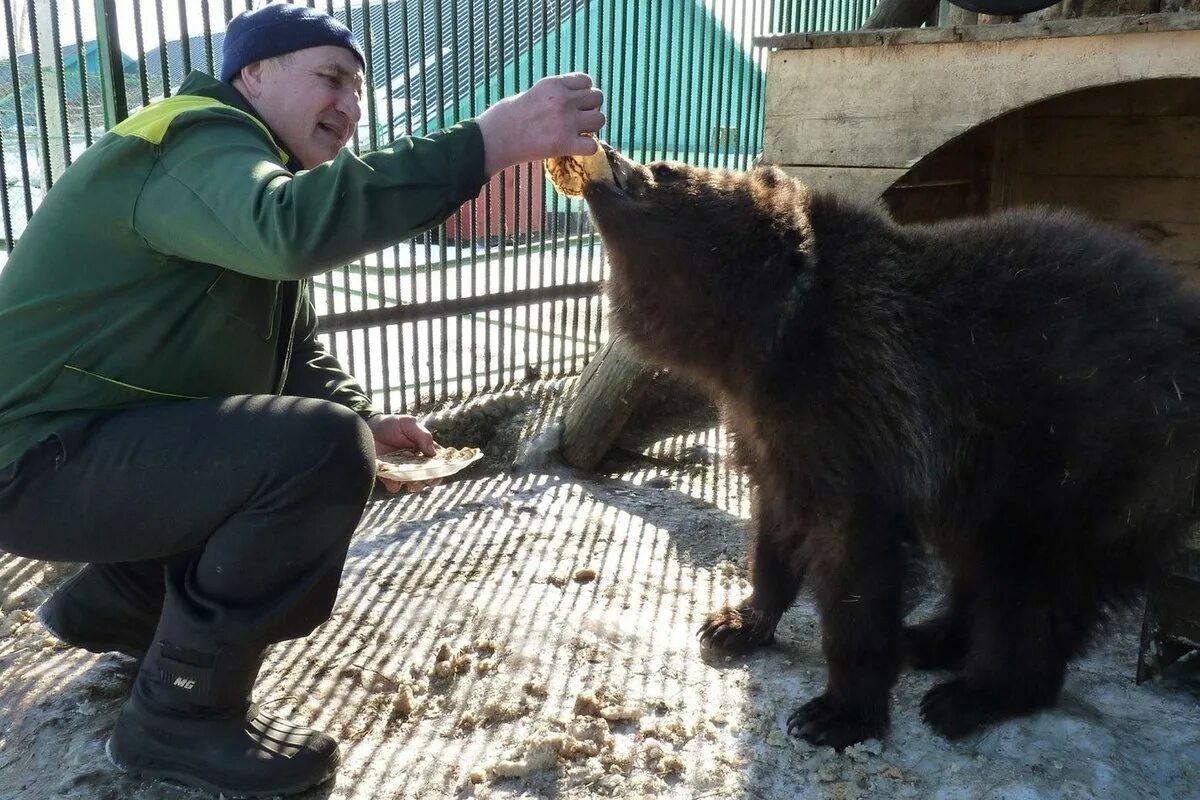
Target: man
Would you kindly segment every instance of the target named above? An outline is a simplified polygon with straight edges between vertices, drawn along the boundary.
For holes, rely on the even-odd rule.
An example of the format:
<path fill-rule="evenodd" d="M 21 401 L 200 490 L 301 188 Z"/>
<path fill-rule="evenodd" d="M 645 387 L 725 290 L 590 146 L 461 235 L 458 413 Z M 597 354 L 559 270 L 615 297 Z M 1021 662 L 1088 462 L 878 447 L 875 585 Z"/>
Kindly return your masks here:
<path fill-rule="evenodd" d="M 584 74 L 552 77 L 487 109 L 479 118 L 357 158 L 344 148 L 359 120 L 365 60 L 351 32 L 324 13 L 280 3 L 238 16 L 227 28 L 221 82 L 194 72 L 174 97 L 152 105 L 113 128 L 67 170 L 36 211 L 0 279 L 0 548 L 25 557 L 88 562 L 39 609 L 39 617 L 60 640 L 95 652 L 120 651 L 143 660 L 107 746 L 113 762 L 134 773 L 171 778 L 233 796 L 267 796 L 297 792 L 331 777 L 339 762 L 338 746 L 329 736 L 274 718 L 249 701 L 267 645 L 307 634 L 331 612 L 348 546 L 375 479 L 375 455 L 406 446 L 432 452 L 433 438 L 412 417 L 377 414 L 360 387 L 318 343 L 309 277 L 438 224 L 507 165 L 552 156 L 593 152 L 594 142 L 578 134 L 602 127 L 601 96 Z"/>

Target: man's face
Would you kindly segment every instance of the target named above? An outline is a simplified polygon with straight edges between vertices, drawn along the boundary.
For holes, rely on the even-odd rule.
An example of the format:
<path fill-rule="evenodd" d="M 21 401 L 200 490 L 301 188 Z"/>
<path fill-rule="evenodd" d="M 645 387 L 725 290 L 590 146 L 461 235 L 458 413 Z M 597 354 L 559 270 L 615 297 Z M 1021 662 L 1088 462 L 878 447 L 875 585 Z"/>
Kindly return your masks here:
<path fill-rule="evenodd" d="M 283 141 L 284 145 L 307 170 L 332 159 L 351 138 L 361 115 L 360 103 L 363 85 L 363 72 L 355 55 L 344 47 L 320 46 L 257 62 L 242 70 L 239 88 L 270 127 Z"/>

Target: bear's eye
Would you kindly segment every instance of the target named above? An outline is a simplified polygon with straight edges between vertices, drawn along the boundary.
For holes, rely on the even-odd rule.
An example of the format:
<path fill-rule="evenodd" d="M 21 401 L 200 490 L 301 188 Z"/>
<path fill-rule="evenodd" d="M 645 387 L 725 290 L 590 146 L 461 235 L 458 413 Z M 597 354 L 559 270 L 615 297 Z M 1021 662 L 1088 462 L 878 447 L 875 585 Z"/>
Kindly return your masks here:
<path fill-rule="evenodd" d="M 657 183 L 665 183 L 680 180 L 683 176 L 679 170 L 667 164 L 656 164 L 651 167 L 652 175 Z"/>

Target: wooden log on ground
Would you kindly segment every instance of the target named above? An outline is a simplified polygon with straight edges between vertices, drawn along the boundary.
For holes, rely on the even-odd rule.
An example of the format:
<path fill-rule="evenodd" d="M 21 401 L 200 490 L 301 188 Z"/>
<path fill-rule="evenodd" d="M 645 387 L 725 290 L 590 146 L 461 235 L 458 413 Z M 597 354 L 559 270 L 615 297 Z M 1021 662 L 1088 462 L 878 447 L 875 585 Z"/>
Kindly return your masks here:
<path fill-rule="evenodd" d="M 622 338 L 614 336 L 603 346 L 581 374 L 575 395 L 565 414 L 561 452 L 565 461 L 576 468 L 590 470 L 598 463 L 618 436 L 657 373 L 655 369 L 645 364 Z"/>

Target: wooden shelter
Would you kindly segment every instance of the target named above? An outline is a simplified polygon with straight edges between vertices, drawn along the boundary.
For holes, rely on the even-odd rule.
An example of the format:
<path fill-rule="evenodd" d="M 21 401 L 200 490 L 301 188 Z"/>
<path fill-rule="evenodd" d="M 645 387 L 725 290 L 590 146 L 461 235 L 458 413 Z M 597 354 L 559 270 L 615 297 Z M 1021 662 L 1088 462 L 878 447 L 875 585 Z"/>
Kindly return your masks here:
<path fill-rule="evenodd" d="M 1131 17 L 1079 18 L 1037 22 L 775 36 L 762 40 L 773 47 L 767 75 L 764 158 L 811 185 L 869 199 L 881 198 L 899 221 L 935 220 L 1039 202 L 1073 207 L 1137 233 L 1169 259 L 1192 268 L 1200 267 L 1200 13 L 1164 13 Z"/>

